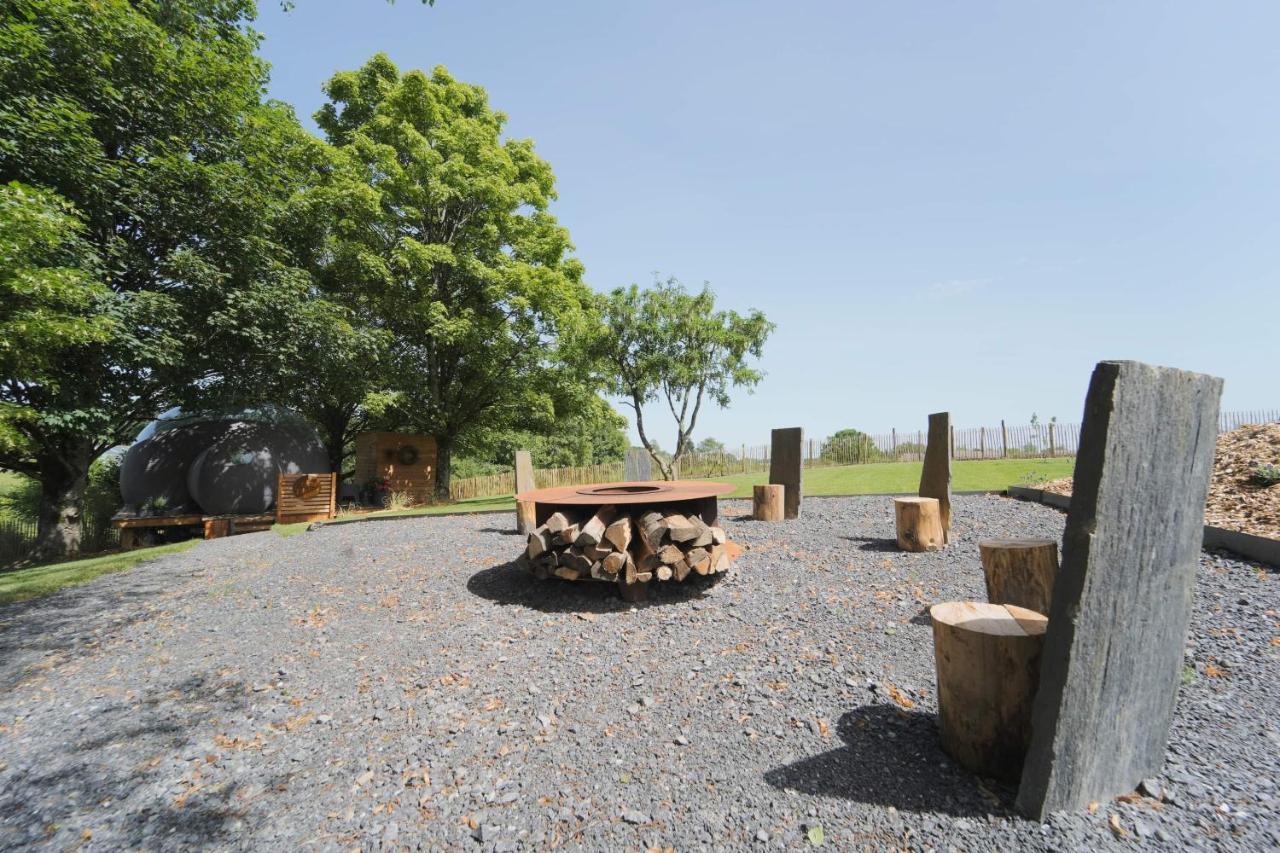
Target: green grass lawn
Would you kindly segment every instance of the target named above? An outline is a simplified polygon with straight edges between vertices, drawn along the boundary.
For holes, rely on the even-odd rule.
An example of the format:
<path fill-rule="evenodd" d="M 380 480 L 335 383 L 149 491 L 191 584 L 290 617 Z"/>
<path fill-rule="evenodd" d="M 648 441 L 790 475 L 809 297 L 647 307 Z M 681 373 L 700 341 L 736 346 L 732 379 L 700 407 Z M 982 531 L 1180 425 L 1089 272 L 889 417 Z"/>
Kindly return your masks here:
<path fill-rule="evenodd" d="M 126 552 L 9 571 L 0 574 L 0 604 L 5 604 L 47 594 L 66 587 L 82 583 L 104 574 L 123 571 L 141 562 L 169 554 L 184 551 L 194 546 L 199 540 L 186 541 Z"/>
<path fill-rule="evenodd" d="M 807 496 L 915 493 L 919 486 L 922 462 L 893 462 L 837 467 L 807 469 L 804 473 L 804 492 Z M 1018 459 L 954 461 L 952 487 L 956 491 L 998 491 L 1013 485 L 1035 483 L 1070 476 L 1074 466 L 1074 458 Z M 753 485 L 767 483 L 767 473 L 762 473 L 731 475 L 714 479 L 737 485 L 735 491 L 727 497 L 750 499 Z"/>
<path fill-rule="evenodd" d="M 324 524 L 337 524 L 358 522 L 368 519 L 377 519 L 416 516 L 454 514 L 467 514 L 492 511 L 515 510 L 514 494 L 505 496 L 474 498 L 448 504 L 417 507 L 400 510 L 388 510 L 364 514 L 341 516 Z M 305 531 L 310 522 L 274 526 L 273 530 L 281 536 L 289 537 Z"/>

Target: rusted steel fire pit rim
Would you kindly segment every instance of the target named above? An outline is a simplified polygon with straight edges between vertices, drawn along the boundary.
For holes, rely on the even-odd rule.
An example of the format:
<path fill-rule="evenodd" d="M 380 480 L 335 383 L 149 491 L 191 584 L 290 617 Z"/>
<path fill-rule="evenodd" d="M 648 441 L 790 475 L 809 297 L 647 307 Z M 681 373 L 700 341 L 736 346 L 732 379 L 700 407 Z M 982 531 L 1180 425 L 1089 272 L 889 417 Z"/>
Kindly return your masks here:
<path fill-rule="evenodd" d="M 517 500 L 546 504 L 579 505 L 595 506 L 662 503 L 716 497 L 734 491 L 733 484 L 702 481 L 631 481 L 585 486 L 577 485 L 534 490 L 516 495 Z"/>

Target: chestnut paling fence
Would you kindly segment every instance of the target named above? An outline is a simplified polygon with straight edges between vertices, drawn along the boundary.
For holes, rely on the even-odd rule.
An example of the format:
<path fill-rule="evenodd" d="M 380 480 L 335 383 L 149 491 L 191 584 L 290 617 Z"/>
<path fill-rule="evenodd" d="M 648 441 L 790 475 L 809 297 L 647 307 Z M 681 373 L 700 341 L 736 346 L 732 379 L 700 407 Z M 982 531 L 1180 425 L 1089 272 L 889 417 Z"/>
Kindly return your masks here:
<path fill-rule="evenodd" d="M 1054 422 L 1014 425 L 1005 423 L 984 427 L 953 427 L 951 436 L 952 454 L 956 460 L 1032 459 L 1074 456 L 1078 446 L 1080 425 Z M 926 430 L 893 430 L 889 432 L 837 439 L 807 439 L 803 446 L 803 463 L 806 468 L 892 462 L 916 462 L 924 460 Z M 680 460 L 677 467 L 679 477 L 694 479 L 767 472 L 770 460 L 770 444 L 744 445 L 713 453 L 689 454 Z M 589 466 L 535 470 L 534 477 L 537 488 L 618 481 L 624 478 L 622 462 Z M 453 501 L 514 494 L 514 470 L 486 476 L 452 480 L 450 493 Z M 1225 412 L 1220 415 L 1220 432 L 1226 432 L 1246 425 L 1280 421 L 1280 409 Z"/>

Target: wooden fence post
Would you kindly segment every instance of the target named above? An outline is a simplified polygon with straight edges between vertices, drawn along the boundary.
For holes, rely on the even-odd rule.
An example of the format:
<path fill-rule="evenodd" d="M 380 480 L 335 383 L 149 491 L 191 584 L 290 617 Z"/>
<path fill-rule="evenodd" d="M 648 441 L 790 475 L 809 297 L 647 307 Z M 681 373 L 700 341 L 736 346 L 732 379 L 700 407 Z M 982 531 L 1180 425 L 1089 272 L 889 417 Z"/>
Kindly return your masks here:
<path fill-rule="evenodd" d="M 896 458 L 896 428 L 891 428 L 892 451 L 892 455 Z"/>
<path fill-rule="evenodd" d="M 1007 431 L 1004 420 L 1002 418 L 1001 423 L 1002 451 L 1002 458 L 1008 458 L 1008 440 Z"/>
<path fill-rule="evenodd" d="M 985 427 L 980 427 L 980 458 L 985 460 L 986 456 L 985 451 Z"/>
<path fill-rule="evenodd" d="M 1051 459 L 1056 456 L 1055 443 L 1055 424 L 1051 421 L 1048 425 L 1049 455 Z"/>

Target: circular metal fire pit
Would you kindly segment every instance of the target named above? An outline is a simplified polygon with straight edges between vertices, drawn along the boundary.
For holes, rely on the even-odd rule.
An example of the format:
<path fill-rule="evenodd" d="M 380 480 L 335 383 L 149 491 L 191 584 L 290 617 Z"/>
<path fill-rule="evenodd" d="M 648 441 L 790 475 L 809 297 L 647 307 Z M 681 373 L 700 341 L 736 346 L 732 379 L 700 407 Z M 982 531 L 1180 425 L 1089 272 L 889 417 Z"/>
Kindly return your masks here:
<path fill-rule="evenodd" d="M 516 496 L 523 517 L 530 518 L 535 529 L 530 535 L 526 564 L 537 576 L 546 577 L 551 573 L 568 580 L 616 580 L 624 597 L 631 601 L 643 598 L 650 578 L 684 580 L 690 573 L 705 574 L 720 571 L 735 552 L 721 553 L 730 546 L 718 524 L 717 497 L 734 491 L 733 484 L 699 481 L 631 481 L 601 484 L 564 486 L 523 492 Z M 612 542 L 603 542 L 605 528 L 616 522 L 624 528 Z M 639 521 L 647 519 L 643 530 Z"/>
<path fill-rule="evenodd" d="M 712 499 L 733 491 L 735 487 L 731 484 L 699 481 L 632 481 L 602 484 L 566 486 L 534 490 L 516 495 L 517 500 L 537 503 L 578 506 L 667 503 L 683 501 Z"/>

